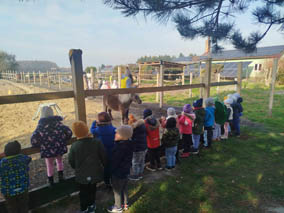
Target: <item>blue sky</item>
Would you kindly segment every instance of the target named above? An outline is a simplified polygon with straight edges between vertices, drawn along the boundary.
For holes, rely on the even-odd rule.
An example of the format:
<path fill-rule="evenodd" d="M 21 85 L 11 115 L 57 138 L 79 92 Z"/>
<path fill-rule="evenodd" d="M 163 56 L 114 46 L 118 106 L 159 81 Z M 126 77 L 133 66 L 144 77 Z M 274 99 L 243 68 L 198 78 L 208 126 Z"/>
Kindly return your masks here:
<path fill-rule="evenodd" d="M 181 52 L 186 56 L 190 53 L 203 54 L 205 47 L 205 39 L 183 40 L 176 30 L 174 25 L 170 23 L 162 25 L 149 18 L 146 21 L 143 17 L 131 18 L 125 18 L 117 11 L 111 9 L 104 5 L 101 0 L 31 0 L 27 2 L 20 2 L 17 0 L 1 0 L 0 13 L 0 28 L 2 29 L 0 35 L 0 49 L 16 55 L 18 60 L 48 60 L 56 62 L 60 66 L 69 66 L 68 55 L 69 48 L 79 48 L 83 50 L 83 60 L 84 66 L 93 65 L 97 66 L 101 64 L 119 64 L 134 63 L 138 57 L 146 55 L 160 55 L 164 54 L 177 55 Z M 260 46 L 267 46 L 284 44 L 284 35 L 279 32 L 274 28 L 261 43 Z M 259 26 L 249 23 L 253 22 L 250 17 L 246 15 L 239 15 L 237 24 L 242 31 L 249 32 L 245 29 L 256 30 Z M 231 48 L 230 44 L 225 44 L 225 47 Z"/>

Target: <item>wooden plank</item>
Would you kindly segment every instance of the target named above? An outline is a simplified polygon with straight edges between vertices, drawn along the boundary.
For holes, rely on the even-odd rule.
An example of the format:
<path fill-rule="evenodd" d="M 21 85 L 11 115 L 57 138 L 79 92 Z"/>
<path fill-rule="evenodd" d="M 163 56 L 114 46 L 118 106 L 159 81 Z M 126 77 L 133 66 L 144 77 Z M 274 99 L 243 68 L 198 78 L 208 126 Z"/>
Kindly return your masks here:
<path fill-rule="evenodd" d="M 183 69 L 183 73 L 181 74 L 182 78 L 182 85 L 185 85 L 185 75 L 186 67 L 184 65 Z"/>
<path fill-rule="evenodd" d="M 238 65 L 237 82 L 238 80 L 237 89 L 237 94 L 238 92 L 241 96 L 242 81 L 242 72 L 243 66 L 242 62 L 239 62 Z"/>
<path fill-rule="evenodd" d="M 157 74 L 156 75 L 156 84 L 158 88 L 160 85 L 160 80 L 159 82 L 160 77 L 160 73 L 156 67 L 155 69 Z M 159 92 L 156 92 L 156 101 L 158 104 L 159 100 Z"/>
<path fill-rule="evenodd" d="M 63 91 L 61 92 L 52 92 L 44 93 L 30 94 L 16 95 L 4 96 L 0 96 L 0 105 L 7 104 L 23 103 L 27 102 L 31 102 L 47 100 L 51 100 L 67 98 L 73 98 L 74 96 L 74 92 L 72 91 Z"/>
<path fill-rule="evenodd" d="M 216 82 L 210 83 L 210 87 L 221 86 L 236 85 L 237 83 L 237 81 L 228 81 L 224 82 Z"/>
<path fill-rule="evenodd" d="M 220 79 L 221 75 L 219 72 L 217 75 L 217 82 L 220 83 Z M 217 94 L 219 94 L 219 91 L 220 87 L 218 85 L 217 87 Z"/>
<path fill-rule="evenodd" d="M 139 68 L 138 77 L 138 88 L 141 84 L 141 79 L 142 69 L 142 65 L 139 64 Z"/>
<path fill-rule="evenodd" d="M 270 87 L 269 104 L 268 112 L 268 116 L 270 116 L 271 118 L 272 114 L 273 105 L 274 97 L 274 93 L 276 80 L 278 67 L 278 58 L 275 58 L 273 61 L 273 67 L 271 80 Z"/>
<path fill-rule="evenodd" d="M 192 71 L 190 74 L 190 83 L 188 84 L 192 85 L 193 75 Z M 192 94 L 192 89 L 189 89 L 189 96 L 191 99 L 193 95 Z"/>
<path fill-rule="evenodd" d="M 85 96 L 84 88 L 83 75 L 82 54 L 82 50 L 78 49 L 71 49 L 69 52 L 69 57 L 71 66 L 74 96 L 74 102 L 75 114 L 76 120 L 85 121 L 83 122 L 87 123 L 86 115 Z"/>

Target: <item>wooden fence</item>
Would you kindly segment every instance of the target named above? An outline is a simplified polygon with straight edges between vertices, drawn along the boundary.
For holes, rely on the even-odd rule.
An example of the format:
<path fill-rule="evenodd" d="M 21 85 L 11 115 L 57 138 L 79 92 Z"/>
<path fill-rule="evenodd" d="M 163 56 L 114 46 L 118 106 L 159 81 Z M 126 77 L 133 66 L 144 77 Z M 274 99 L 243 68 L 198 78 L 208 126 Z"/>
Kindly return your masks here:
<path fill-rule="evenodd" d="M 161 85 L 156 87 L 135 88 L 100 90 L 84 90 L 83 72 L 82 63 L 82 50 L 70 50 L 69 54 L 72 71 L 73 91 L 56 92 L 52 92 L 36 94 L 15 95 L 9 96 L 0 96 L 0 105 L 7 104 L 12 104 L 28 102 L 48 100 L 68 98 L 74 98 L 76 120 L 86 121 L 86 116 L 85 97 L 94 96 L 100 96 L 112 94 L 144 93 L 160 92 L 160 94 L 166 91 L 175 91 L 196 88 L 200 88 L 204 89 L 204 94 L 201 94 L 203 98 L 208 98 L 210 95 L 210 88 L 230 85 L 236 85 L 239 93 L 241 90 L 241 75 L 238 75 L 238 81 L 218 82 L 211 82 L 211 60 L 209 59 L 206 63 L 206 72 L 204 80 L 202 83 L 176 86 L 165 86 Z M 72 177 L 67 179 L 64 183 L 57 183 L 54 187 L 50 188 L 46 185 L 30 191 L 30 208 L 32 209 L 60 198 L 69 195 L 74 192 L 78 191 L 74 177 Z M 22 153 L 29 155 L 39 153 L 39 149 L 30 147 L 22 150 Z M 0 204 L 0 212 L 6 212 L 4 205 L 4 200 Z M 163 107 L 163 97 L 161 94 L 160 98 L 160 107 Z M 73 138 L 68 144 L 71 144 L 76 140 Z M 161 73 L 163 73 L 163 68 L 161 65 Z M 241 69 L 239 69 L 238 73 L 241 73 Z"/>

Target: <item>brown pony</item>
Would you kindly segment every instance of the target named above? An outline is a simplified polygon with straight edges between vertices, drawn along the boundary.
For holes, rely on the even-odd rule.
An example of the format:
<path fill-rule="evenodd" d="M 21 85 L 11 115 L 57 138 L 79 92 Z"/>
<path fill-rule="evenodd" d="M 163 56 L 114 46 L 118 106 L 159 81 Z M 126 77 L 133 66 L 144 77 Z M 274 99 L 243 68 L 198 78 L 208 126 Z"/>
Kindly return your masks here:
<path fill-rule="evenodd" d="M 142 101 L 138 95 L 136 94 L 121 94 L 119 95 L 107 95 L 103 96 L 103 105 L 105 112 L 108 112 L 112 120 L 113 120 L 112 114 L 112 110 L 116 111 L 120 111 L 122 116 L 121 120 L 123 124 L 128 124 L 128 120 L 129 108 L 132 102 L 135 102 L 141 105 Z"/>

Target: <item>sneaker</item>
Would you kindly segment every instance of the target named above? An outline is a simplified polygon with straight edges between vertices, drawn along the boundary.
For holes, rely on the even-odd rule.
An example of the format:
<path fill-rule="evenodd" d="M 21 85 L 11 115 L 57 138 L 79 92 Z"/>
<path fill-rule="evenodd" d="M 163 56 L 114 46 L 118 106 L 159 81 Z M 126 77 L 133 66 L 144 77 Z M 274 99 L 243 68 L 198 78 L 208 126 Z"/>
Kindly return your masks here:
<path fill-rule="evenodd" d="M 146 166 L 146 169 L 152 172 L 155 172 L 157 170 L 151 166 Z"/>
<path fill-rule="evenodd" d="M 168 167 L 165 167 L 166 172 L 167 171 L 171 171 L 172 167 L 166 166 Z"/>
<path fill-rule="evenodd" d="M 184 158 L 188 158 L 190 155 L 190 153 L 181 153 L 183 154 L 179 157 Z"/>
<path fill-rule="evenodd" d="M 135 175 L 130 175 L 128 178 L 129 180 L 136 181 L 140 180 L 139 176 Z"/>
<path fill-rule="evenodd" d="M 195 155 L 199 153 L 199 150 L 197 149 L 193 149 L 195 150 L 191 153 L 194 154 L 195 154 Z"/>
<path fill-rule="evenodd" d="M 139 180 L 143 179 L 143 176 L 141 175 L 137 177 L 139 178 Z"/>
<path fill-rule="evenodd" d="M 122 213 L 123 211 L 123 209 L 121 208 L 117 208 L 115 205 L 110 207 L 107 209 L 108 212 L 113 213 Z"/>
<path fill-rule="evenodd" d="M 89 206 L 86 212 L 89 213 L 95 213 L 96 207 L 96 206 L 94 203 L 93 205 Z"/>
<path fill-rule="evenodd" d="M 127 211 L 129 208 L 130 207 L 126 204 L 122 205 L 122 207 L 123 211 Z"/>
<path fill-rule="evenodd" d="M 159 165 L 157 169 L 160 171 L 164 169 L 160 166 Z"/>

